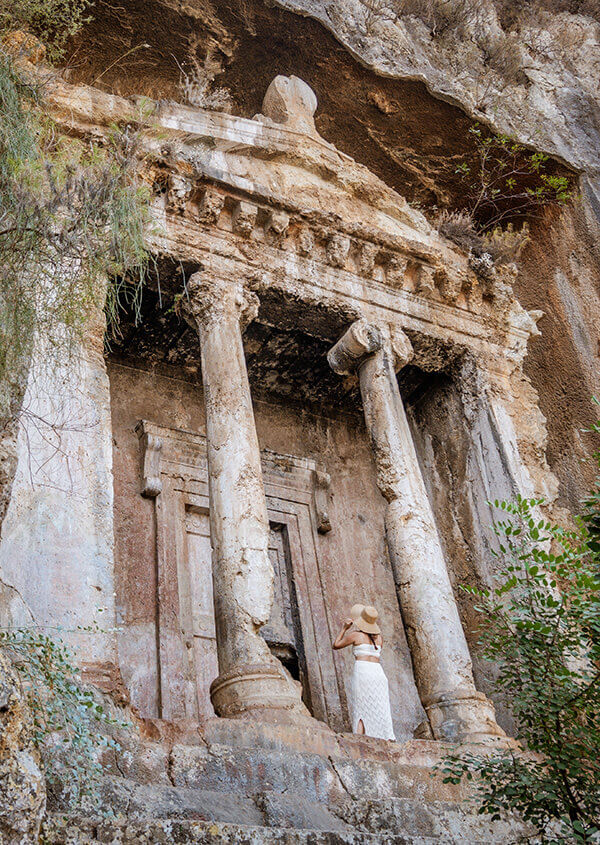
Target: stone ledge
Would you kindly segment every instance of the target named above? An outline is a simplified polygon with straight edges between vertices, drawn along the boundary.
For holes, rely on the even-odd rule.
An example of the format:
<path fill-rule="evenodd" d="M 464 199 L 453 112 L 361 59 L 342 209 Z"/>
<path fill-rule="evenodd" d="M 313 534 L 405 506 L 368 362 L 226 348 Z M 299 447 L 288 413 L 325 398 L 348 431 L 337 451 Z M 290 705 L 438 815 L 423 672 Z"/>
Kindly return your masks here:
<path fill-rule="evenodd" d="M 93 843 L 109 843 L 113 845 L 155 845 L 174 845 L 226 843 L 230 845 L 335 845 L 370 845 L 431 845 L 440 843 L 440 839 L 407 837 L 385 834 L 367 834 L 363 832 L 353 832 L 304 830 L 292 830 L 284 828 L 252 827 L 170 819 L 132 823 L 126 820 L 97 821 L 61 815 L 54 815 L 46 819 L 42 829 L 43 842 L 47 845 L 89 845 Z M 445 840 L 450 845 L 452 840 Z"/>

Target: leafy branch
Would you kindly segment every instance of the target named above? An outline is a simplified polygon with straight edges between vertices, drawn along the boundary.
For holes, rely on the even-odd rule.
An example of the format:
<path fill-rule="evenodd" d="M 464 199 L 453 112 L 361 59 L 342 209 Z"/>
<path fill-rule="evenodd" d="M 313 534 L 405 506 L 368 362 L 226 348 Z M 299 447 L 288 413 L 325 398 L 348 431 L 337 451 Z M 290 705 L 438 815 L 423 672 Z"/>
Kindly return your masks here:
<path fill-rule="evenodd" d="M 594 842 L 600 830 L 600 609 L 599 484 L 585 500 L 583 513 L 570 531 L 538 516 L 541 498 L 492 503 L 501 515 L 494 527 L 499 540 L 500 569 L 493 588 L 462 587 L 474 598 L 481 622 L 479 643 L 483 657 L 497 666 L 496 693 L 510 705 L 518 726 L 517 736 L 525 750 L 483 750 L 481 754 L 450 754 L 439 767 L 445 782 L 458 783 L 464 778 L 475 783 L 479 812 L 498 820 L 505 811 L 515 811 L 535 828 L 543 843 L 571 842 Z M 600 433 L 599 422 L 590 431 Z M 595 456 L 600 468 L 600 451 Z"/>
<path fill-rule="evenodd" d="M 480 222 L 483 231 L 488 231 L 503 224 L 507 221 L 530 216 L 543 207 L 550 205 L 564 206 L 575 197 L 568 177 L 549 171 L 549 157 L 541 152 L 530 152 L 524 146 L 505 135 L 487 135 L 477 123 L 469 129 L 476 146 L 476 165 L 464 160 L 455 168 L 455 173 L 462 177 L 466 188 L 466 207 L 472 218 Z"/>
<path fill-rule="evenodd" d="M 69 806 L 73 807 L 96 802 L 98 789 L 103 772 L 102 755 L 108 748 L 119 752 L 120 746 L 114 735 L 118 729 L 130 727 L 129 723 L 111 715 L 95 692 L 83 686 L 71 652 L 58 635 L 52 636 L 37 627 L 0 629 L 0 646 L 9 658 L 21 682 L 31 717 L 31 741 L 41 754 L 48 786 Z M 80 627 L 79 632 L 97 635 L 101 630 L 96 626 Z"/>

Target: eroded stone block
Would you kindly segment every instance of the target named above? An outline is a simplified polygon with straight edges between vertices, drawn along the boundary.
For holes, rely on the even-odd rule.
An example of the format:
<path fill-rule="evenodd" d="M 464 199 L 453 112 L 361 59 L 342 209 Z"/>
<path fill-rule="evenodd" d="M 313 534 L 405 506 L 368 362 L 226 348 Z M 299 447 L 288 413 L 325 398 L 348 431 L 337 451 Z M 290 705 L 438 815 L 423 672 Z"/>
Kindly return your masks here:
<path fill-rule="evenodd" d="M 234 232 L 244 237 L 249 237 L 253 230 L 256 223 L 257 212 L 257 208 L 254 204 L 242 201 L 236 203 L 232 216 L 232 227 Z"/>
<path fill-rule="evenodd" d="M 217 223 L 224 204 L 225 196 L 211 188 L 207 188 L 198 208 L 198 218 L 200 222 L 207 223 L 213 225 Z"/>
<path fill-rule="evenodd" d="M 206 748 L 175 745 L 171 754 L 171 773 L 174 785 L 207 790 L 226 791 L 243 795 L 251 795 L 269 790 L 293 793 L 315 802 L 328 801 L 343 794 L 339 779 L 327 758 L 316 754 L 300 753 L 283 749 L 267 751 L 263 748 L 231 748 L 223 746 L 212 746 L 209 752 Z"/>
<path fill-rule="evenodd" d="M 417 272 L 417 291 L 422 294 L 428 295 L 435 291 L 435 280 L 433 268 L 424 265 L 420 265 Z"/>
<path fill-rule="evenodd" d="M 345 264 L 349 253 L 351 243 L 349 236 L 337 233 L 331 236 L 327 244 L 326 253 L 328 263 L 335 267 L 343 268 Z"/>
<path fill-rule="evenodd" d="M 361 245 L 359 256 L 359 261 L 358 263 L 361 274 L 369 276 L 372 274 L 379 248 L 376 244 L 366 242 Z"/>
<path fill-rule="evenodd" d="M 389 259 L 386 268 L 386 282 L 391 286 L 397 288 L 402 288 L 404 285 L 408 262 L 406 257 L 399 255 L 392 255 Z"/>
<path fill-rule="evenodd" d="M 192 191 L 192 185 L 189 179 L 177 173 L 171 173 L 169 180 L 169 184 L 168 199 L 170 207 L 178 212 L 183 213 Z"/>
<path fill-rule="evenodd" d="M 309 227 L 302 227 L 300 230 L 298 240 L 298 249 L 301 254 L 307 256 L 313 255 L 315 247 L 315 235 Z"/>
<path fill-rule="evenodd" d="M 448 302 L 452 303 L 456 301 L 461 292 L 461 279 L 455 275 L 451 275 L 442 271 L 439 276 L 439 288 L 442 298 Z"/>
<path fill-rule="evenodd" d="M 275 209 L 270 212 L 265 225 L 265 231 L 269 231 L 272 230 L 275 234 L 280 235 L 284 234 L 287 230 L 289 226 L 289 216 L 285 211 Z"/>

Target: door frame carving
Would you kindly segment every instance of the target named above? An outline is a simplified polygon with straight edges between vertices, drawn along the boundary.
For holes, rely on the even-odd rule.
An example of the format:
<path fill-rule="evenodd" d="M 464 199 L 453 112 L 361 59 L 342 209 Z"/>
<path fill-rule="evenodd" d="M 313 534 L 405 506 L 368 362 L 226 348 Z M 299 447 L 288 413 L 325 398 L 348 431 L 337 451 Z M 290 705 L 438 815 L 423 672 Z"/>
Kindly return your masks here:
<path fill-rule="evenodd" d="M 189 661 L 180 623 L 179 568 L 186 565 L 185 542 L 185 513 L 190 508 L 209 511 L 207 472 L 206 437 L 198 433 L 158 425 L 141 419 L 136 428 L 141 450 L 141 495 L 154 498 L 156 519 L 157 611 L 157 652 L 160 718 L 172 720 L 193 715 L 195 706 L 195 683 L 190 676 Z M 320 536 L 332 530 L 328 512 L 329 475 L 312 459 L 280 454 L 263 449 L 261 454 L 264 485 L 270 522 L 286 526 L 289 541 L 290 559 L 296 594 L 313 715 L 338 731 L 345 730 L 342 699 L 343 682 L 338 673 L 331 647 L 332 633 L 324 597 L 318 550 Z"/>

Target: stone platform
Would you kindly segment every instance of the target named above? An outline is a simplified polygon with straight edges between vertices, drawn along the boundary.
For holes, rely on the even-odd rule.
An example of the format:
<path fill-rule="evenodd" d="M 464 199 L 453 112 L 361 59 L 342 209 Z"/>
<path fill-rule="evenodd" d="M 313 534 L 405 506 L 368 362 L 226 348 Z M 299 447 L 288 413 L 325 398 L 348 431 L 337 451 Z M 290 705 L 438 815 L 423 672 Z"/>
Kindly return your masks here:
<path fill-rule="evenodd" d="M 446 784 L 431 770 L 451 746 L 427 740 L 413 740 L 402 744 L 331 732 L 314 721 L 298 726 L 215 719 L 201 725 L 153 721 L 143 723 L 144 740 L 134 741 L 107 765 L 102 802 L 116 817 L 110 820 L 78 818 L 53 810 L 44 826 L 44 843 L 220 843 L 369 843 L 503 843 L 518 842 L 523 829 L 514 819 L 494 823 L 477 815 L 464 788 Z"/>

